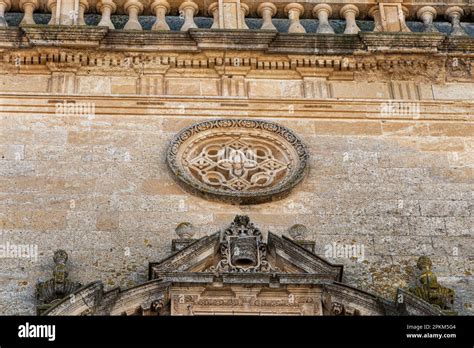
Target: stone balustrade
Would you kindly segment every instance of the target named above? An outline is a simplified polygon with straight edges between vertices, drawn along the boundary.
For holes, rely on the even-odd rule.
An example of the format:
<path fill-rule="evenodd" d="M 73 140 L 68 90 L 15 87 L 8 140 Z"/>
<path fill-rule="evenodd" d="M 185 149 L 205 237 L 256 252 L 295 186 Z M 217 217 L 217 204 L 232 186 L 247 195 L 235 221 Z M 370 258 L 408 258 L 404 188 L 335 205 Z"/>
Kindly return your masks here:
<path fill-rule="evenodd" d="M 423 32 L 438 32 L 434 20 L 443 20 L 451 24 L 451 36 L 463 36 L 468 35 L 460 22 L 472 22 L 473 11 L 468 0 L 464 0 L 458 3 L 442 4 L 436 2 L 419 5 L 396 2 L 354 1 L 350 3 L 341 0 L 324 3 L 276 1 L 246 2 L 238 0 L 220 0 L 212 2 L 201 0 L 185 0 L 181 1 L 159 0 L 146 1 L 142 0 L 0 0 L 0 27 L 8 26 L 5 14 L 9 12 L 24 13 L 19 26 L 35 24 L 35 13 L 51 13 L 49 25 L 86 25 L 85 16 L 91 14 L 101 15 L 97 25 L 115 29 L 111 16 L 120 15 L 129 17 L 122 29 L 127 30 L 143 30 L 139 16 L 152 16 L 156 19 L 150 30 L 167 31 L 171 29 L 166 17 L 180 18 L 180 31 L 198 28 L 195 17 L 212 17 L 211 29 L 249 29 L 246 19 L 260 19 L 259 27 L 252 29 L 276 30 L 275 21 L 287 20 L 288 24 L 284 26 L 288 33 L 304 33 L 308 31 L 301 21 L 313 20 L 317 25 L 314 32 L 318 34 L 334 34 L 335 30 L 332 23 L 336 20 L 344 24 L 343 34 L 357 34 L 360 30 L 357 21 L 373 21 L 373 32 L 411 32 L 405 21 L 419 21 Z"/>

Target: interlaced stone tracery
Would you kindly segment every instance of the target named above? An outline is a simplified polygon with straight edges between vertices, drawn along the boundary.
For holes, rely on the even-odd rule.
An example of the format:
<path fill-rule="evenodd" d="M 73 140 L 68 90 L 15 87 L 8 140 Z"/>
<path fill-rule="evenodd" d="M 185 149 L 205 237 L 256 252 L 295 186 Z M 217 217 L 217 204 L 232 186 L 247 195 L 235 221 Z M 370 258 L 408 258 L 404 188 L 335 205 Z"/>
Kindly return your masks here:
<path fill-rule="evenodd" d="M 192 191 L 206 197 L 211 197 L 238 203 L 258 203 L 277 198 L 285 194 L 304 177 L 308 155 L 306 147 L 289 129 L 276 124 L 264 121 L 223 119 L 199 123 L 185 129 L 179 133 L 171 144 L 168 151 L 168 165 L 179 182 Z"/>
<path fill-rule="evenodd" d="M 272 185 L 275 181 L 277 177 L 282 177 L 287 173 L 290 162 L 279 150 L 270 144 L 259 143 L 252 145 L 255 141 L 237 134 L 235 136 L 231 136 L 227 139 L 219 139 L 215 142 L 207 143 L 194 158 L 190 153 L 188 159 L 188 164 L 193 173 L 205 183 L 214 187 L 226 190 L 248 191 Z M 222 141 L 226 141 L 224 144 L 218 144 Z M 275 158 L 279 155 L 281 160 Z"/>

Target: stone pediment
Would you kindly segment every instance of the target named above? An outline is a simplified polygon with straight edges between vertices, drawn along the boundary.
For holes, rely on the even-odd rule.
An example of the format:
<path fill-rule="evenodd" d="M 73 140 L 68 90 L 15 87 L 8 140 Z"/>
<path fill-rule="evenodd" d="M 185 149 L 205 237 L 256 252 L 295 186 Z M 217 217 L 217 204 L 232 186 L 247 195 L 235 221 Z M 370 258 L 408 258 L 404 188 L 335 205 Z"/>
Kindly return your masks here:
<path fill-rule="evenodd" d="M 43 315 L 145 315 L 149 316 L 178 315 L 313 315 L 347 316 L 364 315 L 443 315 L 444 311 L 424 300 L 423 294 L 433 294 L 433 288 L 427 289 L 423 282 L 412 293 L 398 289 L 396 302 L 385 299 L 342 282 L 343 266 L 332 264 L 307 249 L 307 244 L 295 237 L 299 233 L 289 233 L 295 240 L 268 232 L 266 240 L 258 227 L 251 223 L 249 217 L 237 215 L 227 228 L 196 240 L 192 239 L 190 233 L 177 233 L 182 238 L 173 242 L 175 253 L 160 261 L 149 264 L 149 281 L 126 289 L 115 288 L 105 292 L 102 282 L 94 282 L 84 286 L 54 303 Z M 424 278 L 436 279 L 426 262 L 422 262 Z M 450 291 L 439 286 L 436 291 L 438 298 L 443 295 L 451 296 Z"/>
<path fill-rule="evenodd" d="M 149 265 L 149 279 L 160 279 L 185 282 L 189 281 L 210 282 L 220 278 L 230 281 L 232 279 L 252 283 L 270 282 L 301 283 L 314 284 L 335 281 L 342 281 L 343 265 L 334 265 L 314 254 L 301 245 L 284 236 L 281 237 L 269 232 L 266 243 L 261 232 L 246 216 L 237 216 L 228 228 L 192 242 L 164 260 Z"/>
<path fill-rule="evenodd" d="M 188 240 L 189 245 L 169 256 L 161 261 L 155 262 L 149 264 L 149 278 L 154 279 L 157 277 L 152 275 L 157 272 L 198 272 L 203 271 L 205 267 L 215 255 L 219 241 L 220 233 L 217 232 L 209 236 L 204 237 L 196 241 Z"/>

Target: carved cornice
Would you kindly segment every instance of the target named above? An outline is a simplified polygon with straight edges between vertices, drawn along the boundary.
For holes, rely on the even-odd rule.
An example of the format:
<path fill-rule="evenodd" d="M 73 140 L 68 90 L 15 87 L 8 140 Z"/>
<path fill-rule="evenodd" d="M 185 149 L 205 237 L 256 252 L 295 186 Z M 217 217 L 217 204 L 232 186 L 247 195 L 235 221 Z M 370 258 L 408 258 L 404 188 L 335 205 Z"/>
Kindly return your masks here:
<path fill-rule="evenodd" d="M 461 36 L 456 37 L 449 37 L 444 41 L 443 41 L 441 47 L 440 45 L 440 50 L 447 52 L 457 52 L 474 53 L 474 42 L 473 37 Z"/>
<path fill-rule="evenodd" d="M 437 52 L 442 46 L 444 40 L 446 40 L 446 35 L 439 33 L 374 33 L 364 32 L 358 34 L 364 44 L 367 51 L 374 52 L 404 52 L 408 53 L 431 52 Z M 474 44 L 474 38 L 472 41 Z"/>
<path fill-rule="evenodd" d="M 101 41 L 108 32 L 108 28 L 104 27 L 63 26 L 49 25 L 25 25 L 20 28 L 24 33 L 26 38 L 31 46 L 41 46 L 86 48 L 92 48 L 99 47 Z"/>
<path fill-rule="evenodd" d="M 279 33 L 268 49 L 268 52 L 275 53 L 281 53 L 285 52 L 291 54 L 312 54 L 316 55 L 323 54 L 350 54 L 365 49 L 364 43 L 358 35 L 328 34 L 303 34 L 293 33 L 295 34 Z"/>
<path fill-rule="evenodd" d="M 199 55 L 195 57 L 149 53 L 135 53 L 109 52 L 102 54 L 92 51 L 78 51 L 56 48 L 39 48 L 35 50 L 18 50 L 0 53 L 0 68 L 17 73 L 40 73 L 43 67 L 42 73 L 48 73 L 53 66 L 55 71 L 70 71 L 71 66 L 78 75 L 89 74 L 91 70 L 98 74 L 120 73 L 120 75 L 136 76 L 140 74 L 161 74 L 165 76 L 173 76 L 174 69 L 196 69 L 202 72 L 202 69 L 213 69 L 217 75 L 214 76 L 235 75 L 245 76 L 252 71 L 252 77 L 269 76 L 269 70 L 280 74 L 279 78 L 290 77 L 282 71 L 298 71 L 298 77 L 328 77 L 332 80 L 354 80 L 353 73 L 362 72 L 379 73 L 377 79 L 384 82 L 388 78 L 402 80 L 423 77 L 430 81 L 440 81 L 444 79 L 444 69 L 446 62 L 446 56 L 440 53 L 436 56 L 429 57 L 422 55 L 356 55 L 348 57 L 334 55 L 322 56 L 307 55 L 277 56 L 272 57 L 265 55 L 254 57 L 235 52 L 228 56 L 207 56 Z M 450 58 L 457 57 L 467 67 L 474 58 L 460 54 L 451 54 Z M 463 81 L 470 81 L 470 68 L 463 77 Z M 205 78 L 214 77 L 206 74 Z"/>
<path fill-rule="evenodd" d="M 187 32 L 145 31 L 134 31 L 110 30 L 106 27 L 76 26 L 27 25 L 20 28 L 0 28 L 0 48 L 18 47 L 23 48 L 46 47 L 66 47 L 84 48 L 93 47 L 103 51 L 107 50 L 133 52 L 201 52 L 207 50 L 239 50 L 287 54 L 310 54 L 316 56 L 334 54 L 355 54 L 365 52 L 415 53 L 426 54 L 439 51 L 446 52 L 472 53 L 474 44 L 474 37 L 450 37 L 440 33 L 381 33 L 361 32 L 357 34 L 297 34 L 279 33 L 269 30 L 227 30 L 191 29 Z"/>
<path fill-rule="evenodd" d="M 268 31 L 262 30 L 258 31 L 240 30 L 230 30 L 220 29 L 222 30 L 191 29 L 189 32 L 191 37 L 196 43 L 199 49 L 218 49 L 241 50 L 257 51 L 260 50 L 264 51 L 268 50 L 271 43 L 278 34 L 274 31 Z"/>
<path fill-rule="evenodd" d="M 0 49 L 7 48 L 19 48 L 21 45 L 22 36 L 22 32 L 17 28 L 12 28 L 6 27 L 8 28 L 0 28 Z"/>
<path fill-rule="evenodd" d="M 203 260 L 213 255 L 216 244 L 219 240 L 219 233 L 215 233 L 207 237 L 202 238 L 194 242 L 170 256 L 158 262 L 149 263 L 149 274 L 148 276 L 149 280 L 162 277 L 164 273 L 170 272 L 174 273 L 178 271 L 186 273 L 190 266 L 192 261 L 196 258 Z"/>
<path fill-rule="evenodd" d="M 134 76 L 150 74 L 172 75 L 175 68 L 200 70 L 200 77 L 215 77 L 202 69 L 213 69 L 218 76 L 231 75 L 245 76 L 250 73 L 253 78 L 261 76 L 269 77 L 269 70 L 273 77 L 288 78 L 287 70 L 297 71 L 303 77 L 324 77 L 334 80 L 353 80 L 356 72 L 369 73 L 368 78 L 410 80 L 416 77 L 432 82 L 444 81 L 446 75 L 445 62 L 447 57 L 461 59 L 465 62 L 463 66 L 470 67 L 469 61 L 474 61 L 474 37 L 450 37 L 437 33 L 361 33 L 354 35 L 310 34 L 285 34 L 272 31 L 230 31 L 193 29 L 189 32 L 140 31 L 134 32 L 130 31 L 110 30 L 104 27 L 26 26 L 22 29 L 0 28 L 0 65 L 0 69 L 13 72 L 30 74 L 49 73 L 50 63 L 59 64 L 59 73 L 62 65 L 67 71 L 68 65 L 73 64 L 77 75 L 95 73 L 105 75 L 119 73 L 123 75 Z M 471 81 L 474 77 L 468 67 L 465 72 L 456 72 L 449 80 Z M 229 51 L 228 47 L 238 48 Z M 261 42 L 260 46 L 252 43 Z"/>
<path fill-rule="evenodd" d="M 109 49 L 132 52 L 159 52 L 163 51 L 170 52 L 195 52 L 200 50 L 188 32 L 145 31 L 109 31 L 101 43 L 101 48 L 105 50 Z"/>

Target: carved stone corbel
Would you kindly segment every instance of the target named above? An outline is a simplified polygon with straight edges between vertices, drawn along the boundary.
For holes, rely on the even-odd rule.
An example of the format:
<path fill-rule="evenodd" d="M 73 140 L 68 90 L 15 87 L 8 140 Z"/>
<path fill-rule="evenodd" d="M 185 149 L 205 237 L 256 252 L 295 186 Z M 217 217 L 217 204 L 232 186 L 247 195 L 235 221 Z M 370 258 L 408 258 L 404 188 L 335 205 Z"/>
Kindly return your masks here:
<path fill-rule="evenodd" d="M 149 300 L 142 303 L 139 308 L 138 311 L 142 316 L 159 316 L 161 311 L 164 307 L 164 299 L 156 299 L 152 300 Z"/>

